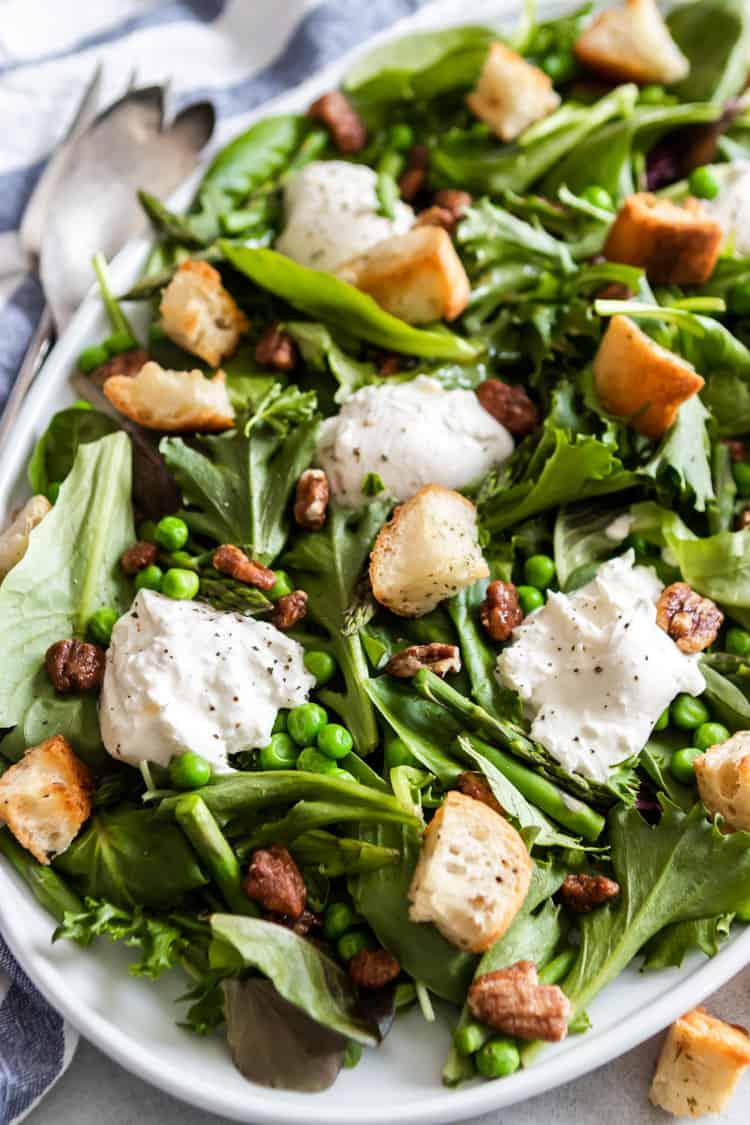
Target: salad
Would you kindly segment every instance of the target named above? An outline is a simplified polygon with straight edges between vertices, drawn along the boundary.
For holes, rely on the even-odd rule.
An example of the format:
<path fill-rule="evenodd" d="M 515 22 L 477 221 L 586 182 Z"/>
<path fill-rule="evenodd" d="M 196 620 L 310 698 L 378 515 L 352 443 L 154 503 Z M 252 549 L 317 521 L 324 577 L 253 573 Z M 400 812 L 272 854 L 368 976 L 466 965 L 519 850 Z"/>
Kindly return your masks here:
<path fill-rule="evenodd" d="M 531 9 L 513 36 L 471 25 L 411 35 L 369 52 L 305 113 L 263 118 L 216 155 L 184 215 L 142 191 L 156 241 L 137 284 L 115 297 L 102 258 L 94 262 L 112 333 L 80 354 L 87 398 L 54 415 L 27 465 L 32 497 L 0 537 L 0 850 L 57 922 L 54 940 L 126 942 L 137 976 L 187 975 L 178 1020 L 199 1035 L 223 1028 L 235 1066 L 255 1083 L 320 1091 L 386 1036 L 401 1011 L 414 1004 L 432 1022 L 435 997 L 451 1006 L 454 1046 L 434 1067 L 446 1085 L 504 1077 L 531 1063 L 544 1043 L 587 1032 L 589 1002 L 635 959 L 649 973 L 678 964 L 696 948 L 708 956 L 750 915 L 750 193 L 749 16 L 740 0 L 701 0 L 662 16 L 651 0 L 631 0 L 594 17 L 588 7 L 539 23 Z M 716 1111 L 750 1059 L 748 1036 L 733 1028 L 733 1061 L 713 1083 L 688 1071 L 717 1028 L 692 1014 L 692 1054 L 676 1049 L 662 1059 L 651 1097 L 674 1113 Z"/>

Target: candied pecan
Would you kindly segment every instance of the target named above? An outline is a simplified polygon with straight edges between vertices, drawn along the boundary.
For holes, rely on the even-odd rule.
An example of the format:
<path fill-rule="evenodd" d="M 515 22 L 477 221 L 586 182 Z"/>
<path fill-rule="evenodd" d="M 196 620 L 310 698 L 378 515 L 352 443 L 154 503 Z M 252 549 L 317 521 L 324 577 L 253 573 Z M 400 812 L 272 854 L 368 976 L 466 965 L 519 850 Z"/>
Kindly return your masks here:
<path fill-rule="evenodd" d="M 151 358 L 148 352 L 141 348 L 134 348 L 127 351 L 117 354 L 90 372 L 88 378 L 97 386 L 101 388 L 108 378 L 115 376 L 135 377 L 141 369 Z"/>
<path fill-rule="evenodd" d="M 146 567 L 155 563 L 158 553 L 157 548 L 154 544 L 144 541 L 138 541 L 122 553 L 120 560 L 121 567 L 125 574 L 131 576 L 135 575 Z"/>
<path fill-rule="evenodd" d="M 276 575 L 274 571 L 251 559 L 239 547 L 225 543 L 215 550 L 212 557 L 212 564 L 216 570 L 242 583 L 253 586 L 265 591 L 270 590 L 276 583 Z"/>
<path fill-rule="evenodd" d="M 481 623 L 492 640 L 499 642 L 507 641 L 515 628 L 522 622 L 524 615 L 520 606 L 516 586 L 510 582 L 496 580 L 489 583 L 484 601 L 480 605 L 479 614 Z"/>
<path fill-rule="evenodd" d="M 282 915 L 294 921 L 300 919 L 306 907 L 307 893 L 303 877 L 294 859 L 285 847 L 275 844 L 267 848 L 257 848 L 254 852 L 242 887 L 249 898 L 259 903 L 265 910 L 277 915 Z"/>
<path fill-rule="evenodd" d="M 507 968 L 484 974 L 475 979 L 469 990 L 467 998 L 469 1009 L 477 1019 L 501 1032 L 526 1040 L 542 1039 L 548 1041 L 560 1041 L 566 1036 L 570 1002 L 558 985 L 540 985 L 535 964 L 530 961 L 519 961 Z"/>
<path fill-rule="evenodd" d="M 745 442 L 739 439 L 732 439 L 724 442 L 729 452 L 731 461 L 735 463 L 746 461 L 747 452 Z"/>
<path fill-rule="evenodd" d="M 725 616 L 713 601 L 698 594 L 685 582 L 676 582 L 665 588 L 657 601 L 657 623 L 675 642 L 680 650 L 686 653 L 700 652 L 710 646 L 716 638 Z"/>
<path fill-rule="evenodd" d="M 459 672 L 461 668 L 459 647 L 455 645 L 437 642 L 426 644 L 419 644 L 410 646 L 393 655 L 385 666 L 386 673 L 399 678 L 408 678 L 414 676 L 420 669 L 427 668 L 443 677 L 450 672 Z"/>
<path fill-rule="evenodd" d="M 290 629 L 305 617 L 307 611 L 308 595 L 304 590 L 296 590 L 291 593 L 278 598 L 271 620 L 273 625 L 280 630 L 285 631 Z"/>
<path fill-rule="evenodd" d="M 591 912 L 594 908 L 616 898 L 620 893 L 620 886 L 616 881 L 600 874 L 596 875 L 582 874 L 567 874 L 559 892 L 561 903 L 575 912 L 582 914 Z"/>
<path fill-rule="evenodd" d="M 364 148 L 367 142 L 367 127 L 343 93 L 335 89 L 322 95 L 311 104 L 307 112 L 309 116 L 322 122 L 329 131 L 335 147 L 342 153 L 355 153 Z"/>
<path fill-rule="evenodd" d="M 538 425 L 538 410 L 523 388 L 507 384 L 498 379 L 491 378 L 486 380 L 478 386 L 476 393 L 483 408 L 502 424 L 515 436 L 525 436 L 533 431 Z"/>
<path fill-rule="evenodd" d="M 397 959 L 384 949 L 372 950 L 363 949 L 354 955 L 348 963 L 349 976 L 355 984 L 362 988 L 372 990 L 379 989 L 392 982 L 400 973 L 400 965 Z"/>
<path fill-rule="evenodd" d="M 294 508 L 294 517 L 296 522 L 300 527 L 314 531 L 320 530 L 326 522 L 326 516 L 329 499 L 329 483 L 325 472 L 320 469 L 306 469 L 297 480 Z"/>
<path fill-rule="evenodd" d="M 103 678 L 105 666 L 105 650 L 98 645 L 73 639 L 65 639 L 54 643 L 47 650 L 45 656 L 45 665 L 48 677 L 58 693 L 83 692 L 94 690 L 100 685 Z"/>
<path fill-rule="evenodd" d="M 400 176 L 398 180 L 398 184 L 401 198 L 407 202 L 413 201 L 422 189 L 425 183 L 427 171 L 425 167 L 412 167 L 405 170 Z"/>
<path fill-rule="evenodd" d="M 456 222 L 461 219 L 472 203 L 472 197 L 468 192 L 457 189 L 441 189 L 435 194 L 434 203 L 441 208 L 450 211 Z"/>
<path fill-rule="evenodd" d="M 437 226 L 441 227 L 449 233 L 452 234 L 457 224 L 457 218 L 448 209 L 433 205 L 418 214 L 414 225 L 418 227 L 425 226 Z"/>
<path fill-rule="evenodd" d="M 264 330 L 257 342 L 255 348 L 255 359 L 258 364 L 279 370 L 288 371 L 295 367 L 297 360 L 297 353 L 294 341 L 290 335 L 282 330 L 278 321 L 273 321 Z"/>
<path fill-rule="evenodd" d="M 294 931 L 299 936 L 307 936 L 311 930 L 320 929 L 323 924 L 323 917 L 318 913 L 305 909 L 299 917 L 294 918 L 286 914 L 281 914 L 270 911 L 264 911 L 263 916 L 265 920 L 274 922 Z"/>
<path fill-rule="evenodd" d="M 736 522 L 736 530 L 743 530 L 750 527 L 750 507 L 744 507 L 737 517 Z"/>
<path fill-rule="evenodd" d="M 487 806 L 503 816 L 505 811 L 497 800 L 485 778 L 476 772 L 466 771 L 459 776 L 457 784 L 459 791 L 465 795 Z"/>
<path fill-rule="evenodd" d="M 626 285 L 622 283 L 613 282 L 604 286 L 597 294 L 597 299 L 608 300 L 628 300 L 634 295 L 632 290 Z"/>
<path fill-rule="evenodd" d="M 396 353 L 385 353 L 377 360 L 377 370 L 379 375 L 384 376 L 388 376 L 396 374 L 400 372 L 404 369 L 404 358 Z"/>

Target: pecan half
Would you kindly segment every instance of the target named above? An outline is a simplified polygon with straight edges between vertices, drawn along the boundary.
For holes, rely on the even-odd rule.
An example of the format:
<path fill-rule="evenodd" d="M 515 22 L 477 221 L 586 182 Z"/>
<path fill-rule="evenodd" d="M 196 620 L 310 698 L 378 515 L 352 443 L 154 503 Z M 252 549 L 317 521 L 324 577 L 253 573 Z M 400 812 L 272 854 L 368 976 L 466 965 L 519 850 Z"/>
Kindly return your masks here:
<path fill-rule="evenodd" d="M 400 176 L 398 181 L 401 198 L 407 202 L 413 201 L 425 185 L 429 160 L 429 151 L 426 145 L 416 143 L 408 152 L 406 169 Z"/>
<path fill-rule="evenodd" d="M 443 677 L 450 672 L 459 672 L 461 668 L 460 653 L 458 646 L 444 643 L 432 642 L 433 643 L 412 645 L 393 655 L 383 669 L 387 674 L 400 678 L 408 678 L 414 676 L 420 669 L 427 668 Z"/>
<path fill-rule="evenodd" d="M 487 781 L 479 773 L 467 771 L 458 776 L 457 787 L 461 793 L 487 806 L 500 814 L 504 816 L 504 810 L 494 795 Z"/>
<path fill-rule="evenodd" d="M 138 541 L 122 553 L 120 560 L 121 567 L 125 574 L 131 576 L 135 575 L 146 567 L 155 563 L 158 553 L 156 545 L 143 541 Z"/>
<path fill-rule="evenodd" d="M 744 507 L 737 517 L 736 522 L 736 530 L 742 530 L 747 529 L 750 525 L 750 507 Z"/>
<path fill-rule="evenodd" d="M 307 897 L 305 883 L 296 862 L 285 847 L 275 844 L 267 848 L 258 848 L 254 852 L 242 887 L 249 898 L 259 903 L 265 910 L 277 915 L 283 915 L 294 921 L 301 918 L 305 909 Z"/>
<path fill-rule="evenodd" d="M 291 930 L 299 936 L 307 936 L 311 930 L 320 929 L 323 924 L 323 918 L 321 914 L 305 909 L 297 919 L 285 914 L 278 914 L 271 911 L 265 911 L 263 915 L 264 919 L 283 926 Z"/>
<path fill-rule="evenodd" d="M 620 893 L 620 886 L 616 881 L 603 875 L 582 874 L 568 874 L 559 890 L 560 901 L 567 907 L 579 914 L 589 913 L 595 908 L 617 897 Z"/>
<path fill-rule="evenodd" d="M 507 968 L 481 975 L 471 985 L 467 998 L 470 1010 L 477 1019 L 501 1032 L 526 1040 L 560 1041 L 566 1036 L 570 1002 L 558 985 L 540 985 L 535 964 L 530 961 L 519 961 Z"/>
<path fill-rule="evenodd" d="M 305 617 L 307 611 L 308 595 L 304 590 L 296 590 L 291 593 L 278 598 L 271 619 L 273 625 L 280 630 L 285 631 L 290 629 Z"/>
<path fill-rule="evenodd" d="M 276 584 L 276 575 L 274 571 L 251 559 L 239 547 L 229 544 L 224 544 L 215 550 L 212 557 L 212 564 L 216 570 L 242 583 L 253 586 L 265 591 L 269 590 Z"/>
<path fill-rule="evenodd" d="M 307 469 L 302 473 L 297 482 L 295 495 L 294 516 L 296 523 L 301 527 L 308 530 L 317 531 L 323 527 L 326 521 L 326 516 L 329 499 L 329 483 L 325 472 L 320 469 Z"/>
<path fill-rule="evenodd" d="M 401 372 L 408 364 L 403 356 L 392 352 L 385 352 L 377 359 L 377 372 L 382 376 L 390 376 Z"/>
<path fill-rule="evenodd" d="M 449 233 L 452 234 L 457 224 L 457 219 L 448 209 L 433 205 L 418 214 L 414 225 L 418 227 L 431 225 L 441 227 Z"/>
<path fill-rule="evenodd" d="M 479 614 L 481 623 L 492 640 L 499 642 L 507 641 L 515 628 L 522 623 L 524 615 L 520 605 L 516 587 L 513 583 L 496 580 L 489 583 L 484 601 L 480 605 Z"/>
<path fill-rule="evenodd" d="M 102 682 L 105 666 L 105 650 L 97 645 L 73 639 L 65 639 L 54 643 L 47 650 L 45 656 L 45 665 L 47 674 L 56 691 L 60 693 L 84 692 L 96 689 Z"/>
<path fill-rule="evenodd" d="M 632 290 L 626 285 L 622 283 L 612 282 L 602 287 L 597 293 L 597 298 L 604 300 L 629 300 L 634 295 Z"/>
<path fill-rule="evenodd" d="M 502 424 L 515 436 L 521 437 L 530 433 L 538 426 L 538 410 L 522 387 L 509 385 L 498 379 L 490 378 L 480 384 L 476 392 L 482 407 Z"/>
<path fill-rule="evenodd" d="M 115 376 L 135 377 L 151 357 L 145 349 L 139 348 L 134 348 L 127 351 L 117 354 L 90 372 L 88 378 L 97 386 L 101 388 L 108 378 Z"/>
<path fill-rule="evenodd" d="M 698 594 L 685 582 L 676 582 L 665 588 L 657 601 L 657 623 L 675 642 L 680 650 L 686 653 L 694 653 L 706 649 L 716 638 L 725 617 L 713 601 Z"/>
<path fill-rule="evenodd" d="M 747 456 L 746 443 L 739 439 L 731 439 L 724 442 L 729 452 L 731 461 L 735 463 L 744 462 Z"/>
<path fill-rule="evenodd" d="M 472 197 L 468 192 L 457 189 L 442 189 L 435 193 L 434 203 L 441 208 L 450 211 L 456 222 L 461 219 L 472 203 Z"/>
<path fill-rule="evenodd" d="M 348 973 L 353 982 L 361 988 L 372 990 L 379 989 L 394 981 L 401 971 L 399 962 L 396 958 L 384 949 L 372 950 L 363 949 L 354 955 L 348 963 Z"/>
<path fill-rule="evenodd" d="M 322 95 L 311 104 L 307 115 L 322 122 L 329 131 L 335 147 L 342 153 L 355 153 L 364 148 L 367 142 L 367 127 L 343 93 L 334 89 Z"/>
<path fill-rule="evenodd" d="M 297 358 L 297 351 L 294 341 L 290 335 L 282 330 L 278 321 L 273 321 L 264 330 L 256 344 L 254 353 L 256 362 L 261 365 L 279 370 L 287 371 L 291 370 L 296 366 Z"/>

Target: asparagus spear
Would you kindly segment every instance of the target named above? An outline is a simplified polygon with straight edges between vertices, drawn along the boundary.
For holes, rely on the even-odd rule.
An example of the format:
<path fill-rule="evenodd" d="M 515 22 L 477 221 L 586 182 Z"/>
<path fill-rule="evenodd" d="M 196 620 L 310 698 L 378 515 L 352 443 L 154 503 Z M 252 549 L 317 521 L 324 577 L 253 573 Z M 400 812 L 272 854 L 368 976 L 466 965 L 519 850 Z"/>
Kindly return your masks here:
<path fill-rule="evenodd" d="M 234 913 L 257 916 L 258 908 L 242 891 L 240 863 L 204 801 L 198 794 L 189 794 L 179 799 L 175 809 L 175 816 L 208 873 L 217 885 L 228 906 Z"/>
<path fill-rule="evenodd" d="M 30 853 L 20 846 L 6 829 L 2 828 L 0 832 L 0 850 L 26 882 L 37 900 L 58 922 L 62 923 L 67 912 L 78 914 L 83 910 L 82 902 L 55 870 L 38 862 Z"/>

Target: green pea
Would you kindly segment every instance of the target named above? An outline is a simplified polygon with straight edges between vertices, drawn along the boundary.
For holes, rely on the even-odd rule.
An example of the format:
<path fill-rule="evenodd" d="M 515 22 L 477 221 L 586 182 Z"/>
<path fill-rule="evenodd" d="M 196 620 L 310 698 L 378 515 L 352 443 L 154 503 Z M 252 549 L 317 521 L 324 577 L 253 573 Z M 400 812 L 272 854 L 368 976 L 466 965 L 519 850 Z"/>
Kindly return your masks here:
<path fill-rule="evenodd" d="M 544 605 L 545 600 L 542 591 L 533 586 L 527 585 L 523 585 L 516 587 L 520 605 L 525 616 Z"/>
<path fill-rule="evenodd" d="M 676 751 L 673 755 L 670 761 L 670 771 L 678 782 L 688 785 L 693 783 L 695 779 L 694 766 L 695 762 L 704 752 L 696 747 L 689 747 Z"/>
<path fill-rule="evenodd" d="M 92 615 L 88 622 L 87 628 L 88 634 L 93 642 L 105 646 L 109 645 L 113 628 L 119 616 L 118 611 L 110 607 L 102 607 Z"/>
<path fill-rule="evenodd" d="M 147 589 L 158 591 L 161 590 L 164 575 L 162 569 L 154 563 L 140 570 L 135 578 L 134 583 L 136 590 Z"/>
<path fill-rule="evenodd" d="M 416 767 L 419 763 L 412 753 L 407 745 L 402 739 L 395 737 L 390 737 L 386 742 L 384 755 L 386 767 L 389 771 L 394 768 L 405 765 Z"/>
<path fill-rule="evenodd" d="M 459 1053 L 464 1056 L 470 1056 L 476 1053 L 487 1041 L 488 1031 L 484 1024 L 471 1020 L 457 1028 L 453 1037 L 454 1046 Z"/>
<path fill-rule="evenodd" d="M 93 345 L 86 348 L 80 353 L 77 363 L 79 370 L 86 375 L 98 367 L 107 362 L 109 356 L 105 347 L 101 345 Z"/>
<path fill-rule="evenodd" d="M 284 710 L 280 710 L 278 712 L 272 728 L 272 734 L 283 732 L 286 732 L 287 728 L 287 720 L 288 712 Z"/>
<path fill-rule="evenodd" d="M 655 732 L 663 731 L 668 726 L 670 718 L 670 709 L 668 706 L 661 714 L 654 725 L 653 730 Z"/>
<path fill-rule="evenodd" d="M 58 481 L 53 481 L 49 483 L 46 492 L 46 496 L 50 503 L 54 505 L 58 498 L 62 482 Z"/>
<path fill-rule="evenodd" d="M 731 733 L 727 727 L 720 723 L 716 722 L 706 722 L 697 728 L 693 740 L 694 746 L 700 750 L 704 751 L 715 745 L 725 742 L 729 739 Z"/>
<path fill-rule="evenodd" d="M 586 201 L 599 208 L 599 209 L 612 211 L 615 209 L 612 197 L 606 189 L 596 184 L 592 184 L 585 188 L 581 193 L 581 197 Z"/>
<path fill-rule="evenodd" d="M 146 520 L 139 525 L 138 530 L 138 540 L 155 544 L 157 541 L 156 537 L 157 527 L 156 522 L 152 520 Z"/>
<path fill-rule="evenodd" d="M 393 125 L 389 130 L 388 135 L 388 142 L 389 146 L 400 151 L 410 148 L 414 142 L 414 134 L 412 129 L 408 124 L 402 123 Z"/>
<path fill-rule="evenodd" d="M 693 170 L 690 174 L 688 180 L 688 185 L 692 194 L 700 198 L 712 200 L 716 198 L 720 190 L 720 185 L 713 171 L 707 166 L 702 166 Z"/>
<path fill-rule="evenodd" d="M 309 650 L 304 657 L 304 664 L 307 671 L 315 677 L 317 686 L 325 685 L 334 677 L 338 669 L 337 661 L 327 652 L 316 650 Z"/>
<path fill-rule="evenodd" d="M 670 712 L 671 721 L 673 725 L 683 730 L 695 730 L 710 719 L 710 715 L 708 709 L 702 701 L 687 694 L 679 694 L 671 705 Z"/>
<path fill-rule="evenodd" d="M 353 738 L 349 731 L 339 724 L 328 723 L 317 734 L 317 747 L 326 756 L 335 760 L 344 758 L 353 750 Z"/>
<path fill-rule="evenodd" d="M 730 311 L 734 314 L 740 316 L 746 316 L 750 315 L 750 281 L 739 282 L 730 289 L 728 295 L 728 306 Z"/>
<path fill-rule="evenodd" d="M 194 571 L 180 568 L 169 568 L 164 576 L 161 588 L 163 594 L 175 600 L 189 600 L 195 597 L 200 588 L 200 578 Z"/>
<path fill-rule="evenodd" d="M 739 496 L 742 498 L 746 498 L 750 497 L 750 462 L 736 462 L 733 466 L 733 474 Z"/>
<path fill-rule="evenodd" d="M 337 768 L 333 760 L 320 752 L 315 746 L 309 746 L 302 749 L 297 757 L 296 768 L 300 771 L 323 774 L 330 774 Z"/>
<path fill-rule="evenodd" d="M 328 721 L 327 713 L 323 707 L 314 703 L 305 703 L 290 710 L 287 717 L 287 729 L 293 740 L 301 746 L 306 746 L 314 743 L 318 733 L 325 726 Z"/>
<path fill-rule="evenodd" d="M 363 1053 L 363 1046 L 359 1043 L 353 1040 L 349 1040 L 346 1045 L 342 1064 L 345 1069 L 351 1069 L 357 1066 L 361 1060 Z"/>
<path fill-rule="evenodd" d="M 363 929 L 352 929 L 341 936 L 337 942 L 337 951 L 341 959 L 345 961 L 349 961 L 359 952 L 365 949 L 371 949 L 373 944 L 372 939 L 368 931 Z"/>
<path fill-rule="evenodd" d="M 551 557 L 539 554 L 529 557 L 526 561 L 524 567 L 524 575 L 526 583 L 541 590 L 548 588 L 555 579 L 556 570 L 554 561 Z"/>
<path fill-rule="evenodd" d="M 276 600 L 293 592 L 294 588 L 287 574 L 284 570 L 275 570 L 276 582 L 268 592 L 268 597 L 272 600 Z"/>
<path fill-rule="evenodd" d="M 259 750 L 258 759 L 258 764 L 261 770 L 285 770 L 294 769 L 296 765 L 299 751 L 288 734 L 281 732 L 272 735 L 269 744 Z"/>
<path fill-rule="evenodd" d="M 477 1069 L 482 1076 L 489 1079 L 504 1077 L 514 1073 L 520 1067 L 520 1056 L 518 1048 L 514 1041 L 505 1037 L 496 1037 L 487 1042 L 479 1051 L 475 1057 Z"/>
<path fill-rule="evenodd" d="M 487 139 L 490 135 L 490 131 L 489 127 L 486 123 L 478 121 L 472 124 L 469 130 L 470 135 L 474 138 L 479 139 Z"/>
<path fill-rule="evenodd" d="M 652 84 L 643 87 L 640 91 L 638 100 L 642 104 L 658 105 L 663 103 L 666 95 L 665 89 L 662 85 Z"/>
<path fill-rule="evenodd" d="M 189 790 L 200 788 L 208 784 L 212 775 L 212 768 L 210 763 L 202 756 L 196 753 L 188 751 L 172 759 L 169 766 L 169 772 L 171 783 L 175 788 Z"/>
<path fill-rule="evenodd" d="M 102 346 L 106 349 L 109 358 L 132 349 L 136 346 L 136 342 L 128 331 L 114 333 L 104 340 Z"/>
<path fill-rule="evenodd" d="M 328 775 L 341 781 L 344 781 L 350 783 L 359 784 L 353 774 L 347 770 L 336 766 L 333 770 L 328 771 Z"/>
<path fill-rule="evenodd" d="M 725 641 L 725 648 L 728 653 L 741 656 L 750 656 L 750 632 L 737 626 L 731 626 L 727 631 Z"/>
<path fill-rule="evenodd" d="M 189 537 L 189 529 L 184 520 L 175 516 L 165 516 L 156 524 L 155 539 L 157 544 L 169 552 L 180 550 L 186 543 Z"/>
<path fill-rule="evenodd" d="M 547 55 L 541 62 L 541 69 L 551 78 L 554 83 L 563 82 L 572 77 L 576 67 L 575 60 L 571 53 L 560 53 L 554 52 Z"/>
<path fill-rule="evenodd" d="M 361 920 L 349 903 L 343 902 L 336 902 L 329 905 L 325 911 L 323 929 L 325 937 L 331 941 L 336 941 L 344 934 L 356 926 Z"/>

